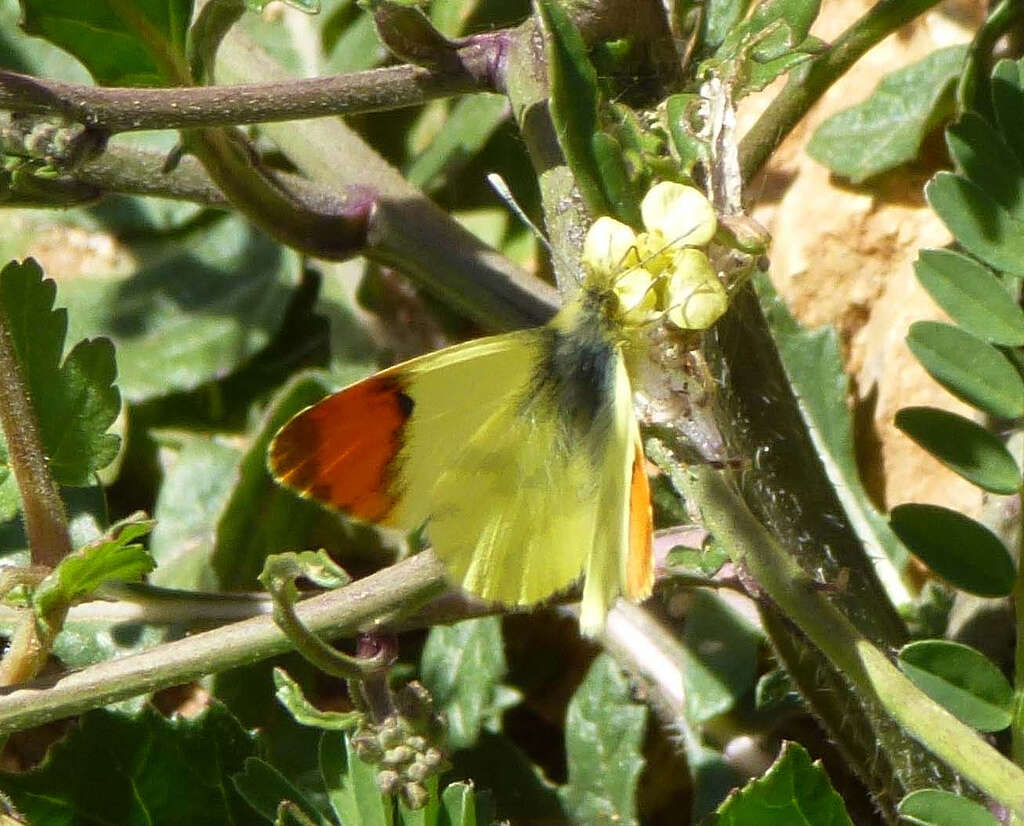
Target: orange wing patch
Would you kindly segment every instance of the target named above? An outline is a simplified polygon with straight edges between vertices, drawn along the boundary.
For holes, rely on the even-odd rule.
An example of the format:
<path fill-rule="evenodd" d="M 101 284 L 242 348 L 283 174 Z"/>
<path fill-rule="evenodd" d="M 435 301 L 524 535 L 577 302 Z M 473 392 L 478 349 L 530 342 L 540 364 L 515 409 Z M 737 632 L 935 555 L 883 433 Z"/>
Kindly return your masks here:
<path fill-rule="evenodd" d="M 377 375 L 369 378 L 328 397 L 298 414 L 279 431 L 270 446 L 269 468 L 280 481 L 300 493 L 329 505 L 363 521 L 378 522 L 386 518 L 398 498 L 393 489 L 396 478 L 395 458 L 402 444 L 402 431 L 414 407 L 399 378 L 393 375 Z"/>
<path fill-rule="evenodd" d="M 649 596 L 652 590 L 654 577 L 652 545 L 653 525 L 649 485 L 645 468 L 645 459 L 641 445 L 638 440 L 635 445 L 635 452 L 630 489 L 629 516 L 629 546 L 625 569 L 624 593 L 627 598 L 637 601 Z"/>

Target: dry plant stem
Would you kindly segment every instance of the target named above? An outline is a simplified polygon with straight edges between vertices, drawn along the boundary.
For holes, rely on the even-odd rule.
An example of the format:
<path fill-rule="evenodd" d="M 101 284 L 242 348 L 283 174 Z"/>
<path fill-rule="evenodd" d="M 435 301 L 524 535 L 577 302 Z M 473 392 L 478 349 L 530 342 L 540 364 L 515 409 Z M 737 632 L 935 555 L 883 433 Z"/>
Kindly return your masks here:
<path fill-rule="evenodd" d="M 817 583 L 807 576 L 752 514 L 723 472 L 706 467 L 694 467 L 683 484 L 688 501 L 698 502 L 704 522 L 733 554 L 734 561 L 745 566 L 778 606 L 864 695 L 875 697 L 903 729 L 946 763 L 1001 804 L 1024 817 L 1024 773 L 971 729 L 917 689 L 876 646 L 872 645 L 830 601 Z"/>
<path fill-rule="evenodd" d="M 45 681 L 0 692 L 0 736 L 144 693 L 188 682 L 203 676 L 265 659 L 289 650 L 292 645 L 270 616 L 260 616 L 168 643 L 134 655 L 92 666 L 52 681 Z M 375 628 L 400 605 L 403 610 L 413 609 L 445 588 L 443 563 L 427 551 L 338 590 L 305 600 L 296 606 L 296 615 L 306 628 L 328 640 L 350 634 L 360 628 Z"/>
<path fill-rule="evenodd" d="M 473 64 L 464 72 L 442 72 L 406 65 L 318 78 L 296 79 L 270 83 L 168 88 L 164 89 L 101 87 L 66 83 L 0 70 L 0 109 L 25 113 L 55 115 L 114 133 L 129 131 L 239 125 L 383 111 L 411 106 L 461 93 L 492 90 L 483 81 L 483 69 L 488 56 L 478 45 L 471 54 Z"/>
<path fill-rule="evenodd" d="M 739 146 L 740 164 L 744 180 L 749 182 L 767 161 L 782 141 L 831 85 L 871 48 L 894 31 L 937 4 L 941 0 L 882 0 L 838 37 L 826 51 L 792 73 L 787 85 L 745 135 Z"/>

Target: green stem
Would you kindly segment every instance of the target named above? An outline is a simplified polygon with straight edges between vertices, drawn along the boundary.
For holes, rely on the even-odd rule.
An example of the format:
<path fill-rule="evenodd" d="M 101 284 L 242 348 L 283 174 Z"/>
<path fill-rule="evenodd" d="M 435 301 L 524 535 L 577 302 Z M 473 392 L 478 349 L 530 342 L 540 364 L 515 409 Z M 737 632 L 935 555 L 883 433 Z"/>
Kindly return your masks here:
<path fill-rule="evenodd" d="M 52 568 L 72 550 L 65 509 L 58 488 L 49 471 L 36 417 L 30 399 L 29 389 L 22 373 L 14 343 L 8 328 L 7 314 L 12 308 L 0 307 L 0 423 L 6 440 L 10 466 L 21 494 L 24 522 L 33 564 Z"/>
<path fill-rule="evenodd" d="M 705 524 L 730 552 L 735 562 L 745 567 L 773 601 L 864 695 L 876 698 L 896 722 L 940 759 L 1010 810 L 1024 817 L 1024 773 L 971 729 L 921 692 L 827 599 L 819 584 L 810 578 L 765 530 L 721 471 L 699 466 L 692 468 L 682 484 L 687 500 L 698 503 Z"/>
<path fill-rule="evenodd" d="M 164 644 L 131 656 L 94 665 L 51 681 L 42 681 L 0 693 L 0 735 L 74 715 L 133 696 L 192 681 L 209 674 L 256 662 L 290 650 L 292 645 L 270 616 L 261 616 Z M 397 606 L 413 608 L 432 597 L 445 587 L 444 566 L 432 553 L 422 553 L 345 587 L 298 603 L 295 614 L 307 629 L 327 639 L 348 635 L 362 627 L 374 627 L 381 618 L 394 612 Z"/>
<path fill-rule="evenodd" d="M 840 77 L 867 51 L 887 36 L 930 8 L 938 4 L 939 0 L 882 0 L 838 37 L 826 51 L 792 73 L 787 85 L 742 139 L 739 148 L 740 166 L 743 180 L 749 182 L 759 171 L 782 141 L 831 85 Z"/>

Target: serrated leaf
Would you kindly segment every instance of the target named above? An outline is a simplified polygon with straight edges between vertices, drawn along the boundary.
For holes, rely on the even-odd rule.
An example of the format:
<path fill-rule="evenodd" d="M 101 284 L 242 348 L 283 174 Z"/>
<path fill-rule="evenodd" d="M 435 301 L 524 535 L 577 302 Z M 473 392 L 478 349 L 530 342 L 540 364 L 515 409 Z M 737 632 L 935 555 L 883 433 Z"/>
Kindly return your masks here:
<path fill-rule="evenodd" d="M 365 716 L 360 712 L 345 712 L 321 711 L 309 702 L 297 682 L 290 678 L 284 669 L 277 667 L 273 672 L 276 695 L 279 701 L 300 724 L 327 730 L 342 731 L 352 730 Z"/>
<path fill-rule="evenodd" d="M 918 444 L 955 472 L 982 488 L 991 492 L 1009 495 L 1015 493 L 1021 485 L 1021 475 L 1015 460 L 998 437 L 974 422 L 951 412 L 927 407 L 914 407 L 901 409 L 895 417 L 895 424 Z"/>
<path fill-rule="evenodd" d="M 913 354 L 932 377 L 950 392 L 968 403 L 996 417 L 1015 418 L 1024 414 L 1024 381 L 1011 363 L 994 347 L 959 328 L 938 322 L 919 321 L 912 324 L 906 340 Z"/>
<path fill-rule="evenodd" d="M 1015 576 L 1015 565 L 1003 542 L 986 527 L 956 511 L 933 505 L 911 503 L 897 506 L 890 514 L 892 528 L 910 550 L 938 574 L 956 587 L 979 596 L 994 597 L 1007 596 L 1012 589 Z"/>
<path fill-rule="evenodd" d="M 996 665 L 978 651 L 968 646 L 947 640 L 935 639 L 916 641 L 904 646 L 898 656 L 898 664 L 907 676 L 926 694 L 966 724 L 984 732 L 1000 731 L 1010 725 L 1013 715 L 1013 688 Z"/>
<path fill-rule="evenodd" d="M 320 742 L 320 765 L 330 804 L 340 822 L 348 826 L 393 826 L 393 800 L 383 797 L 376 784 L 377 768 L 361 761 L 348 744 L 348 738 L 339 732 L 324 732 Z"/>
<path fill-rule="evenodd" d="M 909 794 L 900 801 L 898 808 L 901 821 L 918 826 L 1000 826 L 1001 822 L 982 805 L 977 802 L 943 790 L 935 789 L 919 789 Z"/>
<path fill-rule="evenodd" d="M 957 122 L 946 129 L 947 146 L 958 170 L 1018 220 L 1024 219 L 1024 168 L 1001 134 L 979 115 L 966 111 Z"/>
<path fill-rule="evenodd" d="M 968 332 L 994 344 L 1011 347 L 1024 345 L 1024 312 L 999 280 L 991 271 L 973 259 L 950 250 L 938 249 L 922 249 L 914 266 L 917 277 L 931 296 L 954 321 Z"/>
<path fill-rule="evenodd" d="M 834 790 L 819 760 L 812 763 L 805 749 L 797 743 L 785 742 L 777 760 L 763 776 L 749 782 L 743 789 L 733 793 L 718 810 L 715 826 L 764 826 L 768 824 L 813 824 L 817 826 L 853 826 L 840 795 Z"/>
<path fill-rule="evenodd" d="M 0 773 L 0 786 L 33 824 L 82 823 L 148 823 L 222 826 L 226 823 L 251 822 L 251 810 L 234 789 L 229 779 L 255 751 L 255 737 L 244 730 L 224 707 L 216 703 L 198 717 L 166 719 L 149 706 L 135 716 L 100 710 L 85 715 L 64 740 L 52 747 L 45 761 L 36 769 L 23 773 Z M 81 820 L 69 819 L 69 813 L 77 813 Z M 168 790 L 187 790 L 187 794 Z"/>
<path fill-rule="evenodd" d="M 892 532 L 886 519 L 876 508 L 862 483 L 856 460 L 852 415 L 847 404 L 849 380 L 845 372 L 837 335 L 833 328 L 806 329 L 797 324 L 767 278 L 756 278 L 754 282 L 773 334 L 787 375 L 796 395 L 800 411 L 828 476 L 856 534 L 865 545 L 883 584 L 892 599 L 898 603 L 909 603 L 911 598 L 900 576 L 908 558 L 907 551 Z"/>
<path fill-rule="evenodd" d="M 684 630 L 684 661 L 683 674 L 687 718 L 695 727 L 731 709 L 741 697 L 754 686 L 762 637 L 756 630 L 715 594 L 699 590 L 694 593 Z"/>
<path fill-rule="evenodd" d="M 484 727 L 495 728 L 502 710 L 496 703 L 497 689 L 506 672 L 506 665 L 500 619 L 495 616 L 464 621 L 451 626 L 437 626 L 431 629 L 423 650 L 420 669 L 421 679 L 433 696 L 437 708 L 447 715 L 449 723 L 449 743 L 453 749 L 467 748 L 475 743 Z"/>
<path fill-rule="evenodd" d="M 269 343 L 281 327 L 301 270 L 296 254 L 277 245 L 236 216 L 212 216 L 208 220 L 196 221 L 177 233 L 132 249 L 141 259 L 141 265 L 131 273 L 83 272 L 79 277 L 60 282 L 57 295 L 69 308 L 72 337 L 103 335 L 113 340 L 118 353 L 119 385 L 128 400 L 141 401 L 196 387 L 232 373 Z"/>
<path fill-rule="evenodd" d="M 631 701 L 629 683 L 611 656 L 601 655 L 594 662 L 569 704 L 565 724 L 568 767 L 568 784 L 561 789 L 561 796 L 574 821 L 591 826 L 618 824 L 637 824 L 636 786 L 644 762 L 640 751 L 646 727 L 646 708 Z"/>
<path fill-rule="evenodd" d="M 167 70 L 167 61 L 175 57 L 183 58 L 187 30 L 192 14 L 192 0 L 133 0 L 130 14 L 126 14 L 121 3 L 108 0 L 91 0 L 87 3 L 68 4 L 62 0 L 22 0 L 24 29 L 68 51 L 81 61 L 100 85 L 115 86 L 159 86 L 178 82 Z"/>
<path fill-rule="evenodd" d="M 79 342 L 61 363 L 68 321 L 66 309 L 53 309 L 57 285 L 45 278 L 36 261 L 29 259 L 21 263 L 11 262 L 0 271 L 0 309 L 6 316 L 9 332 L 32 403 L 44 449 L 50 460 L 50 469 L 57 483 L 83 487 L 94 482 L 94 474 L 115 459 L 120 441 L 116 435 L 107 432 L 120 411 L 120 395 L 112 383 L 117 373 L 111 343 L 102 339 Z"/>
<path fill-rule="evenodd" d="M 142 545 L 133 541 L 152 530 L 153 521 L 133 518 L 114 525 L 110 535 L 66 556 L 35 590 L 34 604 L 40 615 L 46 616 L 58 605 L 69 606 L 85 598 L 101 585 L 111 580 L 134 581 L 142 578 L 154 568 L 155 562 Z"/>
<path fill-rule="evenodd" d="M 234 787 L 250 806 L 271 823 L 277 823 L 279 807 L 282 801 L 290 801 L 298 806 L 302 813 L 313 822 L 322 826 L 330 826 L 331 821 L 323 816 L 309 800 L 280 772 L 262 759 L 255 757 L 250 757 L 245 760 L 243 770 L 230 777 Z"/>
<path fill-rule="evenodd" d="M 594 153 L 592 138 L 599 130 L 598 115 L 598 89 L 596 72 L 589 60 L 582 36 L 565 10 L 555 0 L 541 0 L 537 5 L 547 33 L 550 98 L 549 105 L 552 122 L 567 163 L 573 174 L 588 209 L 595 215 L 614 215 L 602 182 L 601 171 Z"/>
<path fill-rule="evenodd" d="M 1024 62 L 1004 59 L 998 62 L 993 72 L 991 83 L 993 106 L 1000 130 L 1004 136 L 1019 136 L 1024 134 L 1024 77 L 1022 73 Z M 1017 153 L 1019 160 L 1024 164 L 1024 142 L 1018 139 L 1009 141 L 1010 148 Z"/>
<path fill-rule="evenodd" d="M 966 46 L 954 46 L 937 50 L 923 59 L 887 75 L 864 102 L 831 116 L 819 126 L 808 145 L 808 153 L 831 170 L 858 183 L 914 159 L 928 133 L 953 110 L 949 90 L 962 69 L 966 53 Z"/>
<path fill-rule="evenodd" d="M 963 248 L 994 268 L 1011 275 L 1024 278 L 1024 223 L 1016 219 L 978 186 L 962 176 L 944 170 L 936 174 L 924 189 L 927 201 Z"/>

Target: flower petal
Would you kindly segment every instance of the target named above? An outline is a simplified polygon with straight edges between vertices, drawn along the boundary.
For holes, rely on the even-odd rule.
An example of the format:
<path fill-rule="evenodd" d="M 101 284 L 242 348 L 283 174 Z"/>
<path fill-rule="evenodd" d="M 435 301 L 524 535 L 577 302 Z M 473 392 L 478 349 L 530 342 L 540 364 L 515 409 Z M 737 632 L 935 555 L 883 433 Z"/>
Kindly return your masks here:
<path fill-rule="evenodd" d="M 661 182 L 652 187 L 641 203 L 641 214 L 645 226 L 649 231 L 663 235 L 667 243 L 689 246 L 700 246 L 708 243 L 715 234 L 717 223 L 715 212 L 707 198 L 698 189 L 673 182 Z"/>

